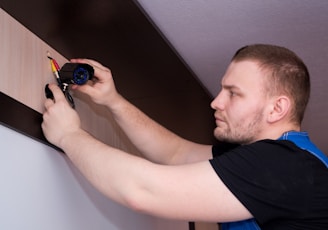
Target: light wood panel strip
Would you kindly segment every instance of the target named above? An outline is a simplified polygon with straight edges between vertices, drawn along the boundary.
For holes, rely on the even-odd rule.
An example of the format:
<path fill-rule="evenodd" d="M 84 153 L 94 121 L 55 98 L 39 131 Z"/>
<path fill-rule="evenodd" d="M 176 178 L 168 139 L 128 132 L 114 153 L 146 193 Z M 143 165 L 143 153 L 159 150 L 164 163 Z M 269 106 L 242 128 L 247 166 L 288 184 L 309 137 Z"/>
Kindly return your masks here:
<path fill-rule="evenodd" d="M 49 82 L 56 82 L 51 70 L 47 53 L 49 51 L 52 57 L 56 59 L 61 67 L 68 60 L 55 50 L 32 33 L 4 11 L 0 8 L 0 29 L 1 33 L 0 40 L 0 70 L 1 74 L 0 81 L 0 91 L 17 100 L 40 113 L 45 109 L 43 105 L 45 100 L 44 87 Z M 106 143 L 134 153 L 138 153 L 111 119 L 110 115 L 103 107 L 95 105 L 82 95 L 75 95 L 74 98 L 76 105 L 76 109 L 81 117 L 82 122 L 82 126 L 96 137 Z M 22 120 L 24 118 L 22 113 Z"/>

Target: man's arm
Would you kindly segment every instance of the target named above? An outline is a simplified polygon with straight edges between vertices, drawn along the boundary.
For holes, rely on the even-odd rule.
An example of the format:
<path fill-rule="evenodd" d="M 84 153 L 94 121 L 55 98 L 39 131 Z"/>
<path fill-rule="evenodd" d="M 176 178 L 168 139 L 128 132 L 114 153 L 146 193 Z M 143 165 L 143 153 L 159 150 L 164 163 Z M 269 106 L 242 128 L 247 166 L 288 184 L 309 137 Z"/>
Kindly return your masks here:
<path fill-rule="evenodd" d="M 139 150 L 145 158 L 157 163 L 166 164 L 182 164 L 200 161 L 212 158 L 211 151 L 211 146 L 194 143 L 178 136 L 153 120 L 125 99 L 116 91 L 112 75 L 110 70 L 99 63 L 92 60 L 84 59 L 76 59 L 72 62 L 86 63 L 92 65 L 95 70 L 95 75 L 97 79 L 96 83 L 92 85 L 75 86 L 72 88 L 76 88 L 82 92 L 88 94 L 96 103 L 104 105 L 111 111 L 115 120 L 132 142 Z"/>
<path fill-rule="evenodd" d="M 211 146 L 207 145 L 204 145 L 192 142 L 180 137 L 153 120 L 129 102 L 122 97 L 114 104 L 110 106 L 110 108 L 115 120 L 120 126 L 131 141 L 138 148 L 145 158 L 154 162 L 164 164 L 182 164 L 196 162 L 206 160 L 212 158 L 211 151 Z"/>
<path fill-rule="evenodd" d="M 97 140 L 80 128 L 80 121 L 76 111 L 69 106 L 64 96 L 58 87 L 54 85 L 49 85 L 54 95 L 55 101 L 48 99 L 45 104 L 46 110 L 43 116 L 44 120 L 42 126 L 45 135 L 48 140 L 62 149 L 74 164 L 95 187 L 110 198 L 132 209 L 149 214 L 174 219 L 208 221 L 220 222 L 246 219 L 252 217 L 248 211 L 225 186 L 215 172 L 208 161 L 181 165 L 159 165 L 108 146 Z M 64 113 L 65 119 L 62 119 Z"/>

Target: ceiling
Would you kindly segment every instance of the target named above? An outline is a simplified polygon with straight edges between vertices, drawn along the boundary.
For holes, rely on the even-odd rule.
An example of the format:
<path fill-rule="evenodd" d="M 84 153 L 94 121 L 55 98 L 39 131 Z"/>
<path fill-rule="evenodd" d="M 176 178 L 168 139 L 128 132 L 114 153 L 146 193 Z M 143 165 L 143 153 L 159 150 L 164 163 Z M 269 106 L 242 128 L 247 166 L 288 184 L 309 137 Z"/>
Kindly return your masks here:
<path fill-rule="evenodd" d="M 237 49 L 245 45 L 255 43 L 267 43 L 279 45 L 289 48 L 298 54 L 308 66 L 311 76 L 312 89 L 310 102 L 304 123 L 304 129 L 309 131 L 314 141 L 328 154 L 328 140 L 322 130 L 328 130 L 328 92 L 326 88 L 328 84 L 328 1 L 324 0 L 311 1 L 307 0 L 272 0 L 268 1 L 254 0 L 233 1 L 229 0 L 200 0 L 196 1 L 184 0 L 137 0 L 154 23 L 193 71 L 213 97 L 218 93 L 220 80 L 232 56 Z"/>
<path fill-rule="evenodd" d="M 317 71 L 318 67 L 324 71 L 328 58 L 328 0 L 322 0 L 311 1 L 305 0 L 273 0 L 269 1 L 251 0 L 236 1 L 226 0 L 200 0 L 196 1 L 184 0 L 137 0 L 159 29 L 210 91 L 212 95 L 216 95 L 218 91 L 218 78 L 224 74 L 225 69 L 235 51 L 242 46 L 253 43 L 270 43 L 285 46 L 291 49 L 301 56 L 308 65 L 313 75 L 313 81 L 316 82 L 323 74 Z"/>
<path fill-rule="evenodd" d="M 188 97 L 195 95 L 193 100 L 203 94 L 195 94 L 191 88 L 197 88 L 188 77 L 192 76 L 202 86 L 210 97 L 214 97 L 218 92 L 221 78 L 234 52 L 243 45 L 255 43 L 269 43 L 284 46 L 296 52 L 308 66 L 311 76 L 312 90 L 310 102 L 304 121 L 304 129 L 309 131 L 313 140 L 328 154 L 328 141 L 322 130 L 328 130 L 328 92 L 325 88 L 328 84 L 328 26 L 328 0 L 272 0 L 268 1 L 254 0 L 164 0 L 97 0 L 92 2 L 85 0 L 58 1 L 42 0 L 30 0 L 28 5 L 25 0 L 1 0 L 1 6 L 31 30 L 67 57 L 87 56 L 96 58 L 107 65 L 110 65 L 113 70 L 120 69 L 120 78 L 116 81 L 128 99 L 143 98 L 153 98 L 165 93 L 174 99 L 183 92 L 188 92 Z M 143 14 L 136 13 L 135 2 Z M 155 27 L 154 31 L 149 30 L 149 25 Z M 166 49 L 164 43 L 170 47 L 170 52 Z M 177 108 L 186 102 L 181 102 Z M 181 68 L 181 62 L 185 67 Z M 157 39 L 160 34 L 161 40 Z"/>

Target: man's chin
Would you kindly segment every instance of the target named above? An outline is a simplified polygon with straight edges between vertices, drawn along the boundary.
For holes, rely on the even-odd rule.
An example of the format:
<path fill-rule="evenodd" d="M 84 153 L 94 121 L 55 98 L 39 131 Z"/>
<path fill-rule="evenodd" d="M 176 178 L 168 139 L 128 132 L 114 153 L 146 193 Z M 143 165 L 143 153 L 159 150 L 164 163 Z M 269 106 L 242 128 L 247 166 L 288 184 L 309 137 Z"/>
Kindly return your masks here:
<path fill-rule="evenodd" d="M 228 132 L 226 130 L 218 129 L 218 126 L 214 131 L 214 136 L 218 141 L 232 143 L 236 144 L 240 144 L 238 140 L 235 139 L 228 135 L 227 134 Z"/>
<path fill-rule="evenodd" d="M 230 138 L 226 135 L 226 131 L 225 134 L 221 128 L 221 130 L 217 127 L 214 131 L 214 136 L 217 140 L 227 142 Z"/>

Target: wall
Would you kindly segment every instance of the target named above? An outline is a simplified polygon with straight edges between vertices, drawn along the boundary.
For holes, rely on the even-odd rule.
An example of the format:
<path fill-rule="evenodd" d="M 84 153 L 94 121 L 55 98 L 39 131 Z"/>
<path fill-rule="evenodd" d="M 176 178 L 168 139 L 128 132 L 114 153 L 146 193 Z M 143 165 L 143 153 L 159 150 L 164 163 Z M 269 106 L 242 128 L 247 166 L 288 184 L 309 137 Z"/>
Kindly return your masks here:
<path fill-rule="evenodd" d="M 1 149 L 0 172 L 1 189 L 0 190 L 0 229 L 45 229 L 49 230 L 56 229 L 77 229 L 81 230 L 85 229 L 110 230 L 122 229 L 126 230 L 145 229 L 187 229 L 187 224 L 182 222 L 169 221 L 135 213 L 111 201 L 95 190 L 79 173 L 70 163 L 63 154 L 59 153 L 51 147 L 40 143 L 3 126 L 0 126 L 0 138 L 2 145 Z"/>
<path fill-rule="evenodd" d="M 188 229 L 188 223 L 164 220 L 135 213 L 105 198 L 91 187 L 69 162 L 65 156 L 57 150 L 10 129 L 3 124 L 0 127 L 1 154 L 0 167 L 0 179 L 1 183 L 0 196 L 0 229 L 125 229 Z M 44 85 L 49 82 L 55 82 L 50 69 L 49 61 L 46 55 L 48 51 L 61 65 L 66 62 L 65 58 L 48 45 L 33 34 L 1 9 L 0 14 L 0 29 L 1 33 L 0 42 L 0 91 L 22 103 L 39 113 L 43 112 L 44 90 Z M 111 120 L 105 109 L 94 105 L 80 95 L 75 95 L 76 108 L 81 117 L 83 127 L 104 142 L 137 154 L 134 149 Z M 24 114 L 12 114 L 16 118 L 26 123 Z M 2 112 L 7 109 L 2 103 L 1 108 Z"/>

